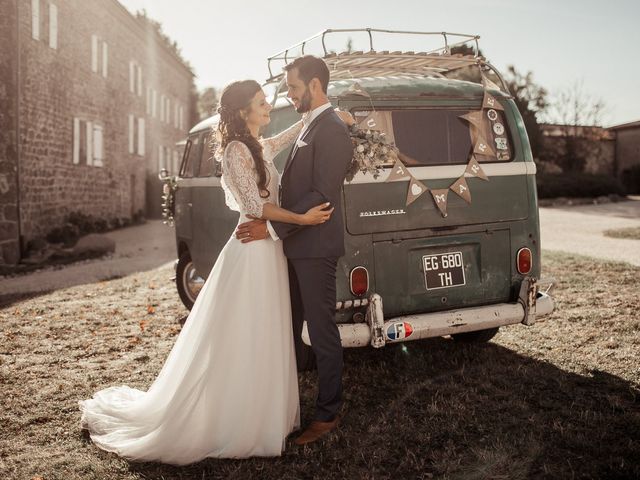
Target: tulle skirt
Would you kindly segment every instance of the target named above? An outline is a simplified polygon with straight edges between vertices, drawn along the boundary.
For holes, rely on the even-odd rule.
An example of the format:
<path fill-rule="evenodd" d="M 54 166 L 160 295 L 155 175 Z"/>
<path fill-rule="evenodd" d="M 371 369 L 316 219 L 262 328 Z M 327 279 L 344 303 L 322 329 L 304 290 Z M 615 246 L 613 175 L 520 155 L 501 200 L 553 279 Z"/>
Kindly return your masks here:
<path fill-rule="evenodd" d="M 287 435 L 299 426 L 299 404 L 296 365 L 292 331 L 287 267 L 281 241 L 263 240 L 243 244 L 233 237 L 226 244 L 205 283 L 160 373 L 146 392 L 124 386 L 115 386 L 97 392 L 92 399 L 80 401 L 82 427 L 89 430 L 91 438 L 97 446 L 131 460 L 160 462 L 179 465 L 193 463 L 206 457 L 237 458 L 256 456 L 276 456 L 282 453 Z"/>

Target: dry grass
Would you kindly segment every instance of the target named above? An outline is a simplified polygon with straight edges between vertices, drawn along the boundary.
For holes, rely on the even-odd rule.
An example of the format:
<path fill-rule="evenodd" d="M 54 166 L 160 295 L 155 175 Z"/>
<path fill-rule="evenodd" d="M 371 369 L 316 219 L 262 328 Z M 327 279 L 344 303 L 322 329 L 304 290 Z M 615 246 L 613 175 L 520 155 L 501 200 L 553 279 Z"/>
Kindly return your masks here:
<path fill-rule="evenodd" d="M 630 227 L 626 228 L 607 230 L 603 232 L 605 236 L 613 237 L 614 238 L 631 239 L 640 240 L 640 227 Z"/>
<path fill-rule="evenodd" d="M 179 331 L 178 320 L 186 314 L 169 280 L 170 268 L 90 285 L 75 287 L 16 302 L 0 311 L 1 333 L 0 362 L 0 479 L 8 479 L 141 479 L 264 478 L 269 479 L 344 478 L 373 479 L 390 478 L 509 479 L 546 478 L 640 478 L 640 408 L 638 404 L 640 335 L 638 279 L 640 268 L 557 254 L 545 255 L 545 274 L 560 280 L 554 292 L 558 308 L 551 318 L 532 327 L 517 326 L 504 328 L 492 342 L 484 345 L 459 345 L 446 338 L 391 346 L 381 350 L 349 350 L 346 354 L 344 419 L 341 428 L 321 444 L 298 449 L 291 443 L 282 457 L 273 459 L 209 460 L 181 468 L 151 463 L 130 463 L 95 448 L 80 430 L 77 401 L 106 386 L 124 383 L 143 389 L 152 381 Z M 300 375 L 302 414 L 311 414 L 315 381 L 313 372 Z"/>

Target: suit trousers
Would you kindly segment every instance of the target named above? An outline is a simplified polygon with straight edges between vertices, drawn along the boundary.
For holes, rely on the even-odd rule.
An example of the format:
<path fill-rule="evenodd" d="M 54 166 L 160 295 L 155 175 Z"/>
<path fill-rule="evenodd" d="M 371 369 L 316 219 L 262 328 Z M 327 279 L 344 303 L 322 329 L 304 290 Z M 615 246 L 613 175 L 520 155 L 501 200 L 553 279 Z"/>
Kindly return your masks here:
<path fill-rule="evenodd" d="M 288 259 L 292 310 L 293 332 L 298 346 L 304 320 L 306 320 L 313 351 L 316 359 L 319 387 L 316 403 L 315 420 L 324 421 L 332 421 L 338 413 L 342 404 L 342 387 L 343 353 L 339 331 L 335 321 L 337 257 Z"/>

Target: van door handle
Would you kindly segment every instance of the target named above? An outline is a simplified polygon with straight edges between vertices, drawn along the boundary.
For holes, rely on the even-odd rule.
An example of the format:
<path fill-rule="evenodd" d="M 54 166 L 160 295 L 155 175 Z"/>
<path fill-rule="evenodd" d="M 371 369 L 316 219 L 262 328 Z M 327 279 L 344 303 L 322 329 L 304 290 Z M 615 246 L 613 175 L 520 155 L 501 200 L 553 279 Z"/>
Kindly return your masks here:
<path fill-rule="evenodd" d="M 189 202 L 186 204 L 190 207 L 194 206 L 193 205 L 191 202 Z"/>

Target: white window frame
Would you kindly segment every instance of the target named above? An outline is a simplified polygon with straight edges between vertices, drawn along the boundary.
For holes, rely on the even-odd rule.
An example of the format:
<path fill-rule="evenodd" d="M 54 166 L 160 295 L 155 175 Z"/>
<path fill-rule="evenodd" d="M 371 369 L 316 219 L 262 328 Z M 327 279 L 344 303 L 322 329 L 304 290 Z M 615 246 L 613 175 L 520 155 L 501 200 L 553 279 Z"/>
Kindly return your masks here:
<path fill-rule="evenodd" d="M 157 91 L 154 89 L 152 89 L 152 112 L 151 114 L 153 118 L 156 118 L 157 112 Z"/>
<path fill-rule="evenodd" d="M 96 34 L 92 34 L 91 39 L 91 67 L 93 72 L 98 73 L 98 37 Z"/>
<path fill-rule="evenodd" d="M 100 125 L 95 125 L 94 123 L 93 128 L 93 165 L 97 167 L 103 167 L 104 153 L 104 142 L 103 127 Z"/>
<path fill-rule="evenodd" d="M 134 154 L 135 152 L 135 146 L 134 142 L 135 136 L 135 119 L 133 114 L 129 114 L 128 117 L 128 124 L 129 136 L 128 134 L 129 142 L 129 146 L 128 150 L 130 154 Z"/>
<path fill-rule="evenodd" d="M 165 105 L 166 107 L 165 100 L 165 96 L 166 95 L 162 94 L 160 96 L 160 121 L 163 122 L 165 121 Z"/>
<path fill-rule="evenodd" d="M 57 49 L 58 45 L 58 12 L 57 7 L 54 3 L 49 3 L 49 47 L 53 49 Z"/>
<path fill-rule="evenodd" d="M 158 167 L 157 172 L 159 173 L 164 167 L 165 160 L 164 155 L 164 148 L 161 144 L 158 147 Z"/>
<path fill-rule="evenodd" d="M 88 121 L 86 123 L 86 139 L 87 143 L 86 148 L 86 164 L 90 166 L 93 165 L 93 123 Z"/>
<path fill-rule="evenodd" d="M 137 133 L 138 137 L 137 153 L 140 157 L 145 155 L 145 118 L 139 117 L 137 125 L 138 131 Z"/>
<path fill-rule="evenodd" d="M 80 144 L 80 119 L 74 117 L 73 120 L 73 164 L 79 164 Z"/>
<path fill-rule="evenodd" d="M 104 40 L 100 43 L 102 43 L 102 76 L 107 79 L 108 73 L 108 44 Z"/>
<path fill-rule="evenodd" d="M 40 40 L 40 0 L 32 0 L 31 4 L 32 24 L 32 38 L 36 40 Z"/>

